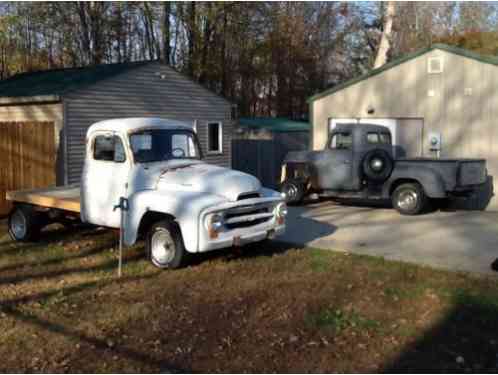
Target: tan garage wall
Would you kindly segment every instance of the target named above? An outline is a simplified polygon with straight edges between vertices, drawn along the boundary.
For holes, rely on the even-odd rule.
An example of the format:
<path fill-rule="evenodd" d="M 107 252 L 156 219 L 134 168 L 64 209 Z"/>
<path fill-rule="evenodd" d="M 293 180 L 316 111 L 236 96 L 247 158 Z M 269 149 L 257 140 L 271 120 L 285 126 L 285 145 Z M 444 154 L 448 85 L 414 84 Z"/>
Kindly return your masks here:
<path fill-rule="evenodd" d="M 60 136 L 63 126 L 63 108 L 61 103 L 52 103 L 48 104 L 22 104 L 0 105 L 0 122 L 43 122 L 50 121 L 54 122 L 55 150 L 57 184 L 60 185 L 64 184 L 64 171 L 63 148 L 62 138 Z"/>
<path fill-rule="evenodd" d="M 426 157 L 430 155 L 427 134 L 433 130 L 442 133 L 442 157 L 470 157 L 487 159 L 489 173 L 498 179 L 498 92 L 498 66 L 441 50 L 436 49 L 341 90 L 318 99 L 311 103 L 311 119 L 313 127 L 313 149 L 321 149 L 325 144 L 328 133 L 328 122 L 329 118 L 423 118 L 424 126 L 423 152 Z M 441 57 L 443 62 L 443 72 L 438 74 L 428 74 L 428 58 Z M 497 201 L 493 198 L 492 207 L 498 208 Z M 369 114 L 366 110 L 374 108 L 374 114 Z"/>

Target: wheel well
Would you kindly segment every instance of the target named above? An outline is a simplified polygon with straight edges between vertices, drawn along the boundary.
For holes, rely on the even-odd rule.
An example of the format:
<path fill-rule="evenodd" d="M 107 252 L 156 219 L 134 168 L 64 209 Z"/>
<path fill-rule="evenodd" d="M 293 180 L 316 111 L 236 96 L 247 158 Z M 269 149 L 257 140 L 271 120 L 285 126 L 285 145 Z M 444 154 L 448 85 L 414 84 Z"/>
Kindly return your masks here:
<path fill-rule="evenodd" d="M 393 193 L 396 188 L 401 185 L 405 183 L 415 183 L 420 185 L 421 186 L 420 182 L 414 179 L 404 178 L 396 180 L 391 184 L 389 191 L 389 196 L 392 196 Z"/>
<path fill-rule="evenodd" d="M 139 225 L 138 232 L 138 236 L 143 237 L 151 227 L 155 223 L 162 220 L 169 220 L 172 222 L 176 223 L 176 220 L 174 216 L 164 213 L 153 211 L 148 211 L 142 218 Z M 180 230 L 179 225 L 178 228 Z"/>
<path fill-rule="evenodd" d="M 308 180 L 310 175 L 309 168 L 310 168 L 309 163 L 305 162 L 288 162 L 285 164 L 286 172 L 286 176 L 285 180 L 299 180 L 304 182 Z"/>

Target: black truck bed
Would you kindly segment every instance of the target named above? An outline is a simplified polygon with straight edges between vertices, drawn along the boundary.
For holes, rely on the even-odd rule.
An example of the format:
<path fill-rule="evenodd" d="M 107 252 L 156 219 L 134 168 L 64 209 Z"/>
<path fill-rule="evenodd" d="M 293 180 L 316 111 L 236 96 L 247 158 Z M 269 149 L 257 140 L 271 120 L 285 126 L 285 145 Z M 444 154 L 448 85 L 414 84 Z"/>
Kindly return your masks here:
<path fill-rule="evenodd" d="M 425 168 L 432 169 L 439 172 L 445 183 L 447 191 L 482 184 L 486 182 L 486 159 L 476 159 L 464 158 L 460 159 L 446 158 L 404 158 L 396 159 L 395 164 L 395 168 L 400 168 L 412 166 L 419 163 Z"/>
<path fill-rule="evenodd" d="M 487 161 L 485 159 L 463 158 L 437 158 L 419 157 L 415 157 L 413 158 L 397 158 L 396 161 L 405 161 L 416 162 L 421 161 L 425 162 L 429 161 L 440 162 L 483 162 Z"/>

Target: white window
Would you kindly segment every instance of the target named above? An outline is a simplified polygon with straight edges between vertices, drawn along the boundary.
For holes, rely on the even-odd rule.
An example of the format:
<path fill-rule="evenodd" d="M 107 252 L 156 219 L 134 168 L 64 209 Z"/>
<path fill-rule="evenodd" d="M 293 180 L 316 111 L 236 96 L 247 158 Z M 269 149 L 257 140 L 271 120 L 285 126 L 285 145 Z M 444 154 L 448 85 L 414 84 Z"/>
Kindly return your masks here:
<path fill-rule="evenodd" d="M 192 135 L 186 134 L 174 134 L 172 137 L 172 156 L 175 158 L 198 158 L 197 152 Z"/>
<path fill-rule="evenodd" d="M 443 61 L 442 57 L 433 57 L 428 59 L 428 73 L 431 74 L 438 74 L 443 72 Z"/>
<path fill-rule="evenodd" d="M 208 154 L 222 154 L 222 122 L 211 122 L 207 124 L 208 140 Z"/>
<path fill-rule="evenodd" d="M 94 160 L 101 161 L 125 162 L 126 158 L 125 151 L 121 140 L 118 136 L 108 135 L 97 135 L 94 140 Z"/>

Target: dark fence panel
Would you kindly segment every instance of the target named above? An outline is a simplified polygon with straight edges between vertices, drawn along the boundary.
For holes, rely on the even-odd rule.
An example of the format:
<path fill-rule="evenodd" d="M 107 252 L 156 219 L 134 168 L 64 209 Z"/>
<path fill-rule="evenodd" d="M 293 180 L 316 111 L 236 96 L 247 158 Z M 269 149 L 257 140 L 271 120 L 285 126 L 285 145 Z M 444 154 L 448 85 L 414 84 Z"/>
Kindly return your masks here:
<path fill-rule="evenodd" d="M 308 133 L 294 132 L 292 133 L 275 133 L 272 140 L 236 139 L 232 140 L 232 167 L 237 170 L 256 176 L 262 183 L 266 187 L 277 189 L 280 182 L 280 175 L 282 163 L 287 153 L 291 151 L 307 150 L 309 139 Z"/>

